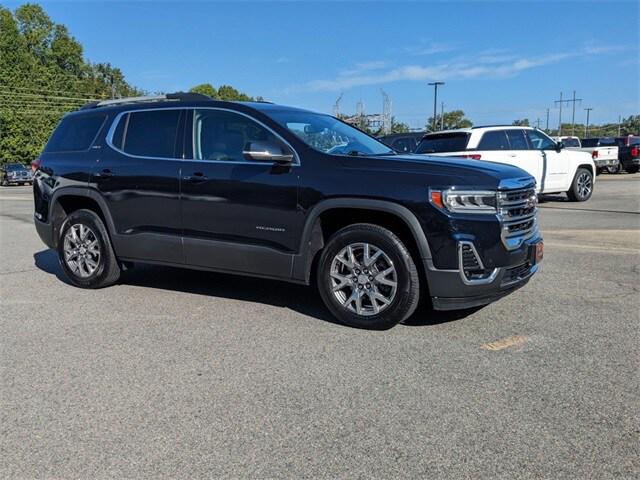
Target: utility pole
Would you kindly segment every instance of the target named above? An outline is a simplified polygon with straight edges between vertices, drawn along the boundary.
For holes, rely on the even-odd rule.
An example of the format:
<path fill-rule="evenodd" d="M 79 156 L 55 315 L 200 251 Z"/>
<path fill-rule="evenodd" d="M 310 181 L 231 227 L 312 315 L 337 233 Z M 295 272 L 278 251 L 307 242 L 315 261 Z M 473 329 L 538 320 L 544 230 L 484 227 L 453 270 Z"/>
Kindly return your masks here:
<path fill-rule="evenodd" d="M 583 99 L 576 99 L 576 90 L 573 91 L 573 96 L 571 100 L 563 100 L 563 93 L 560 94 L 560 99 L 555 101 L 556 104 L 559 104 L 559 127 L 558 136 L 561 136 L 561 131 L 562 125 L 561 121 L 562 117 L 562 107 L 563 103 L 567 104 L 572 103 L 573 107 L 572 112 L 572 135 L 575 135 L 575 108 L 576 102 L 581 102 Z"/>
<path fill-rule="evenodd" d="M 442 101 L 441 106 L 441 122 L 440 129 L 441 131 L 444 130 L 444 104 Z"/>
<path fill-rule="evenodd" d="M 555 101 L 554 100 L 554 104 L 558 104 L 559 106 L 559 125 L 557 135 L 560 136 L 562 135 L 562 114 L 563 96 L 563 92 L 561 92 L 560 95 L 560 99 Z"/>
<path fill-rule="evenodd" d="M 434 98 L 433 119 L 433 123 L 432 127 L 433 131 L 436 131 L 437 125 L 436 121 L 437 111 L 437 93 L 438 87 L 439 85 L 443 85 L 446 83 L 442 82 L 436 81 L 435 82 L 431 82 L 427 84 L 430 86 L 434 86 Z"/>
<path fill-rule="evenodd" d="M 619 114 L 618 121 L 618 136 L 621 136 L 621 117 Z"/>
<path fill-rule="evenodd" d="M 538 128 L 539 130 L 541 121 L 538 117 L 535 122 L 533 123 L 535 123 L 537 128 Z"/>
<path fill-rule="evenodd" d="M 587 113 L 585 129 L 585 132 L 584 135 L 586 139 L 588 136 L 588 131 L 590 112 L 594 109 L 590 107 L 584 109 Z"/>
<path fill-rule="evenodd" d="M 549 116 L 550 110 L 548 107 L 546 110 L 546 127 L 545 132 L 548 133 L 549 133 Z"/>

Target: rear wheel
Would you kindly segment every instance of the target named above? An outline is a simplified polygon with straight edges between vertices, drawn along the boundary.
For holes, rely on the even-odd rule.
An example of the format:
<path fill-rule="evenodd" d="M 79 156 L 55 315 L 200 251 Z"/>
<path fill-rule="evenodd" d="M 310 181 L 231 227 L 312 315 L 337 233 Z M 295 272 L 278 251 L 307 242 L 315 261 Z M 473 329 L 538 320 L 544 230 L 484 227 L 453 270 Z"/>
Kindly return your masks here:
<path fill-rule="evenodd" d="M 619 163 L 614 166 L 606 167 L 608 173 L 612 174 L 616 174 L 621 173 L 622 169 L 622 165 Z"/>
<path fill-rule="evenodd" d="M 572 201 L 582 202 L 587 200 L 591 197 L 593 190 L 593 176 L 591 172 L 584 168 L 579 168 L 576 173 L 570 189 L 567 193 L 568 198 Z"/>
<path fill-rule="evenodd" d="M 58 254 L 61 265 L 71 283 L 78 287 L 93 289 L 108 286 L 116 282 L 120 275 L 120 269 L 112 247 L 108 233 L 100 217 L 93 211 L 82 209 L 73 212 L 66 218 L 60 230 L 60 236 L 58 242 Z"/>
<path fill-rule="evenodd" d="M 359 328 L 380 329 L 388 329 L 409 317 L 417 308 L 419 297 L 419 280 L 416 267 L 410 254 L 400 239 L 389 230 L 373 224 L 356 224 L 343 228 L 331 237 L 322 253 L 317 272 L 317 283 L 322 299 L 333 315 L 345 324 Z"/>

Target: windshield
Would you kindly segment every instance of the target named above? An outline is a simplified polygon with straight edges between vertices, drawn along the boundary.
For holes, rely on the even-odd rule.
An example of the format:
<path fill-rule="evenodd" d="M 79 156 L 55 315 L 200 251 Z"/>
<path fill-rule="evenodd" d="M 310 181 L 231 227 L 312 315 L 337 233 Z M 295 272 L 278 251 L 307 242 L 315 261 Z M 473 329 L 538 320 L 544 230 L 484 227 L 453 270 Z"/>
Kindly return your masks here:
<path fill-rule="evenodd" d="M 382 143 L 360 131 L 328 115 L 297 111 L 280 110 L 268 113 L 270 117 L 289 130 L 312 148 L 328 154 L 359 155 L 392 155 L 396 153 Z"/>
<path fill-rule="evenodd" d="M 469 134 L 465 132 L 459 132 L 455 133 L 435 134 L 430 134 L 424 137 L 416 149 L 414 153 L 422 154 L 448 152 L 454 152 L 467 150 L 466 149 L 469 138 Z"/>
<path fill-rule="evenodd" d="M 24 170 L 25 168 L 26 167 L 21 164 L 7 164 L 6 166 L 6 170 L 11 171 L 20 170 Z"/>

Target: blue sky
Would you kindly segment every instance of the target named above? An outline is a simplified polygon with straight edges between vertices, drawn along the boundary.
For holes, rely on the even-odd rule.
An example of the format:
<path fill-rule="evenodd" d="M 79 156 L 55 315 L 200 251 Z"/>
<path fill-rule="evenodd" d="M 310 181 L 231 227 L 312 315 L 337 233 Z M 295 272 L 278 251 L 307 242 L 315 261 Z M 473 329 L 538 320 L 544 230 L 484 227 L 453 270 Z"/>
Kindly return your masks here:
<path fill-rule="evenodd" d="M 638 2 L 509 2 L 258 2 L 140 2 L 47 2 L 41 3 L 55 21 L 67 25 L 74 36 L 84 45 L 86 58 L 95 62 L 109 62 L 122 69 L 130 83 L 152 92 L 185 90 L 198 83 L 230 84 L 243 91 L 277 102 L 330 113 L 337 96 L 343 92 L 342 111 L 350 114 L 361 99 L 368 114 L 382 110 L 381 87 L 391 96 L 394 116 L 416 128 L 423 125 L 432 111 L 433 91 L 426 83 L 437 79 L 447 83 L 438 93 L 446 109 L 463 109 L 475 124 L 508 122 L 523 117 L 545 121 L 546 108 L 551 108 L 551 125 L 557 125 L 558 112 L 552 104 L 562 90 L 569 97 L 574 89 L 583 102 L 576 110 L 577 121 L 584 121 L 584 107 L 593 107 L 591 122 L 617 121 L 617 117 L 640 113 L 640 23 Z M 4 3 L 13 8 L 19 3 Z"/>

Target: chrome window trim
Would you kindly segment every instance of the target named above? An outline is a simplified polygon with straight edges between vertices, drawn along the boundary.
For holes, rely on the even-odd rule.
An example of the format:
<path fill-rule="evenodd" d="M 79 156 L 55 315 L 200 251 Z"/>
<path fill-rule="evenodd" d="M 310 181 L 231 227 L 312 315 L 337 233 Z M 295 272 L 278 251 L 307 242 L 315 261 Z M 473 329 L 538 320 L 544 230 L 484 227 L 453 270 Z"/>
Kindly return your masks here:
<path fill-rule="evenodd" d="M 215 160 L 206 160 L 171 157 L 159 157 L 134 155 L 126 152 L 116 147 L 113 143 L 113 137 L 116 129 L 122 117 L 127 114 L 141 112 L 171 110 L 181 110 L 185 111 L 194 110 L 214 110 L 230 112 L 243 116 L 265 128 L 290 148 L 294 155 L 295 161 L 285 165 L 292 166 L 301 166 L 300 158 L 297 152 L 290 143 L 270 127 L 259 120 L 243 112 L 227 108 L 217 107 L 195 107 L 175 106 L 177 107 L 154 108 L 130 109 L 124 110 L 116 115 L 107 133 L 105 140 L 107 145 L 115 151 L 130 158 L 158 160 L 183 161 L 213 163 L 218 163 L 234 165 L 270 165 L 277 164 L 277 162 L 255 161 L 237 161 Z"/>

